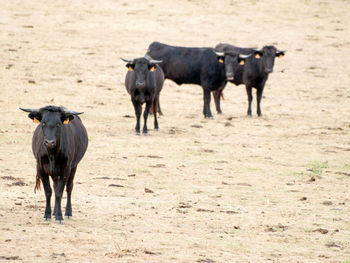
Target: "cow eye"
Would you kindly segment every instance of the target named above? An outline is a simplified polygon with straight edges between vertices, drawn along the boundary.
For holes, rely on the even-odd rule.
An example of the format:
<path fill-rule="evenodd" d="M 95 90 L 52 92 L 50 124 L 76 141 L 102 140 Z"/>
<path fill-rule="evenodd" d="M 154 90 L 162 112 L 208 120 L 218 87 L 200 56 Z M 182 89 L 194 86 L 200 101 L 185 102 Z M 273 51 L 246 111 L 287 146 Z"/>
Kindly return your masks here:
<path fill-rule="evenodd" d="M 56 127 L 59 127 L 60 125 L 60 123 L 56 123 Z"/>
<path fill-rule="evenodd" d="M 43 127 L 47 125 L 46 124 L 44 121 L 42 124 Z"/>

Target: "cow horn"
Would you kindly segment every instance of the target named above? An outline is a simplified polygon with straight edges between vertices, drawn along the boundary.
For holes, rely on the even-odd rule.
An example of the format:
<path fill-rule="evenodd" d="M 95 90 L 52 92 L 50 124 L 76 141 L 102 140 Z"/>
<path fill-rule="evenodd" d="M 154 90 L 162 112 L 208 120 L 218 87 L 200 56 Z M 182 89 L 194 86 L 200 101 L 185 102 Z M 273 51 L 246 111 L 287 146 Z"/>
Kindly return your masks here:
<path fill-rule="evenodd" d="M 155 60 L 151 59 L 149 62 L 153 64 L 157 64 L 162 63 L 162 60 Z"/>
<path fill-rule="evenodd" d="M 253 47 L 253 51 L 262 52 L 262 49 L 254 48 Z"/>
<path fill-rule="evenodd" d="M 40 110 L 37 109 L 30 109 L 18 108 L 22 110 L 22 111 L 29 112 L 35 112 Z"/>
<path fill-rule="evenodd" d="M 162 63 L 162 60 L 155 60 L 148 54 L 147 54 L 143 57 L 146 58 L 149 62 L 149 63 L 153 64 L 157 64 Z"/>
<path fill-rule="evenodd" d="M 276 53 L 286 53 L 288 51 L 286 50 L 277 50 Z"/>
<path fill-rule="evenodd" d="M 131 60 L 127 60 L 123 58 L 120 59 L 124 61 L 125 62 L 130 63 L 134 62 Z"/>
<path fill-rule="evenodd" d="M 251 55 L 252 54 L 245 55 L 243 54 L 239 54 L 239 57 L 244 59 L 250 57 Z"/>
<path fill-rule="evenodd" d="M 69 110 L 65 110 L 66 115 L 67 114 L 78 115 L 85 113 L 83 112 L 78 112 Z"/>
<path fill-rule="evenodd" d="M 232 50 L 228 51 L 225 51 L 224 54 L 227 55 L 235 56 L 239 54 L 238 53 Z"/>
<path fill-rule="evenodd" d="M 216 50 L 213 50 L 216 55 L 219 56 L 223 56 L 226 54 L 224 52 L 220 52 Z"/>

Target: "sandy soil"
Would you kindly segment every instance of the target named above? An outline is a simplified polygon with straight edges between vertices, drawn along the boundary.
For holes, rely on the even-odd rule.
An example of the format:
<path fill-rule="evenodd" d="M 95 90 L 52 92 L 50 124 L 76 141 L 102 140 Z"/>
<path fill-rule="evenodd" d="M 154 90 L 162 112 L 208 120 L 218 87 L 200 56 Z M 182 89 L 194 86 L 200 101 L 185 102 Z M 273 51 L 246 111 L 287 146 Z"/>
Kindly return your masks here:
<path fill-rule="evenodd" d="M 0 262 L 276 262 L 350 262 L 350 102 L 350 78 L 349 1 L 294 0 L 278 1 L 197 1 L 124 1 L 18 1 L 1 1 L 0 18 L 0 235 Z M 160 131 L 151 131 L 148 137 L 134 135 L 135 118 L 132 105 L 124 87 L 125 66 L 119 57 L 132 58 L 143 56 L 150 42 L 155 40 L 175 45 L 196 46 L 214 46 L 221 41 L 242 46 L 260 46 L 270 44 L 289 51 L 283 59 L 276 59 L 275 68 L 266 85 L 262 104 L 263 118 L 246 118 L 247 100 L 244 87 L 228 84 L 225 90 L 225 99 L 222 103 L 223 115 L 215 115 L 213 120 L 204 119 L 202 113 L 202 91 L 200 87 L 188 85 L 180 86 L 166 80 L 161 96 L 161 105 L 165 115 L 159 119 Z M 35 161 L 31 151 L 31 139 L 35 126 L 18 107 L 42 107 L 50 104 L 63 105 L 73 110 L 85 112 L 82 119 L 89 133 L 89 149 L 78 168 L 73 193 L 73 218 L 60 225 L 55 222 L 43 222 L 44 192 L 33 193 L 35 178 Z M 215 114 L 213 101 L 210 107 Z"/>

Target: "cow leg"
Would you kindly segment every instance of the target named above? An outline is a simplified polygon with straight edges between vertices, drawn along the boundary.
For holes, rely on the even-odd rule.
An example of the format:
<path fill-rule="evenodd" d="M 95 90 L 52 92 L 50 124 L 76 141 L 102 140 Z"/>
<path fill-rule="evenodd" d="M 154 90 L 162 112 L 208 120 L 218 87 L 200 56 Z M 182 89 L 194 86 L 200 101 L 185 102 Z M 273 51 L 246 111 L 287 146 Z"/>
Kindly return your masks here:
<path fill-rule="evenodd" d="M 252 117 L 251 109 L 252 97 L 252 87 L 248 86 L 246 86 L 246 90 L 248 98 L 248 106 L 247 117 Z"/>
<path fill-rule="evenodd" d="M 140 119 L 142 108 L 142 106 L 136 101 L 132 99 L 132 101 L 134 108 L 137 121 L 135 128 L 136 135 L 139 135 L 140 133 Z"/>
<path fill-rule="evenodd" d="M 52 190 L 50 184 L 49 176 L 46 174 L 43 173 L 43 171 L 40 175 L 45 193 L 46 201 L 46 206 L 44 216 L 44 221 L 48 221 L 51 220 L 51 211 L 52 213 L 51 206 L 51 200 Z"/>
<path fill-rule="evenodd" d="M 67 182 L 66 188 L 67 196 L 67 201 L 65 213 L 65 215 L 69 220 L 72 216 L 71 198 L 71 195 L 73 187 L 73 182 L 77 167 L 75 167 L 71 169 L 71 172 L 69 178 Z"/>
<path fill-rule="evenodd" d="M 157 130 L 159 129 L 157 117 L 157 110 L 158 102 L 158 98 L 156 97 L 153 102 L 152 107 L 152 108 L 154 112 L 154 129 Z"/>
<path fill-rule="evenodd" d="M 210 90 L 209 88 L 205 88 L 203 87 L 204 102 L 203 113 L 205 118 L 213 118 L 210 108 L 210 103 L 211 97 Z"/>
<path fill-rule="evenodd" d="M 160 116 L 163 116 L 163 114 L 161 110 L 159 99 L 159 94 L 157 97 L 157 106 L 158 112 Z"/>
<path fill-rule="evenodd" d="M 221 96 L 226 84 L 226 81 L 225 83 L 221 88 L 220 86 L 217 90 L 213 91 L 213 98 L 215 103 L 216 109 L 218 114 L 222 114 L 222 112 L 220 102 Z"/>
<path fill-rule="evenodd" d="M 148 133 L 147 124 L 147 120 L 151 104 L 152 103 L 146 102 L 146 104 L 143 116 L 144 116 L 144 122 L 143 131 L 143 135 L 147 135 Z M 153 113 L 156 114 L 156 113 L 157 112 Z"/>
<path fill-rule="evenodd" d="M 260 118 L 262 115 L 260 106 L 260 102 L 262 97 L 263 91 L 263 87 L 258 87 L 257 90 L 257 113 Z"/>
<path fill-rule="evenodd" d="M 256 87 L 257 89 L 257 113 L 260 118 L 262 116 L 260 104 L 264 88 L 266 80 L 268 79 L 266 78 Z"/>
<path fill-rule="evenodd" d="M 61 224 L 65 223 L 64 222 L 62 215 L 61 204 L 62 197 L 64 189 L 66 183 L 66 179 L 64 178 L 68 178 L 67 173 L 66 171 L 64 174 L 60 176 L 56 176 L 54 179 L 55 200 L 55 210 L 54 208 L 55 213 L 55 217 L 57 222 Z"/>

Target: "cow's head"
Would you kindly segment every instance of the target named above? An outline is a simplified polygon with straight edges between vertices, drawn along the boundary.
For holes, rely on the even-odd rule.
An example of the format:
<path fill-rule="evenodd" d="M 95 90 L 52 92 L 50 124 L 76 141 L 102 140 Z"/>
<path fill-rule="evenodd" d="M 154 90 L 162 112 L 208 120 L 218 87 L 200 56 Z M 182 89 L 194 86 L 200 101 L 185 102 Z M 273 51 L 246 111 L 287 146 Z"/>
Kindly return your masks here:
<path fill-rule="evenodd" d="M 19 108 L 22 110 L 29 113 L 28 117 L 33 120 L 34 123 L 40 123 L 40 127 L 41 127 L 44 139 L 43 142 L 47 149 L 52 149 L 56 147 L 59 143 L 62 129 L 62 126 L 67 124 L 74 119 L 74 115 L 78 115 L 84 112 L 80 112 L 70 111 L 62 107 L 51 106 L 47 106 L 39 109 L 29 109 Z"/>
<path fill-rule="evenodd" d="M 258 60 L 261 60 L 262 68 L 263 66 L 263 71 L 268 74 L 273 72 L 275 57 L 280 57 L 284 56 L 286 51 L 281 51 L 277 50 L 274 46 L 265 46 L 261 49 L 255 49 L 253 50 L 254 58 Z"/>
<path fill-rule="evenodd" d="M 146 56 L 144 57 L 131 60 L 128 60 L 121 58 L 123 61 L 127 63 L 126 66 L 128 70 L 133 72 L 134 73 L 131 77 L 131 83 L 136 86 L 135 87 L 135 96 L 140 103 L 142 103 L 145 101 L 145 97 L 144 90 L 146 86 L 149 75 L 149 73 L 153 73 L 156 69 L 156 65 L 162 62 L 161 60 L 153 60 L 150 56 Z"/>
<path fill-rule="evenodd" d="M 219 62 L 225 65 L 225 71 L 226 79 L 231 82 L 234 78 L 235 72 L 239 66 L 240 65 L 244 65 L 246 59 L 251 55 L 236 54 L 238 53 L 230 52 L 221 52 L 214 50 L 215 53 Z"/>

